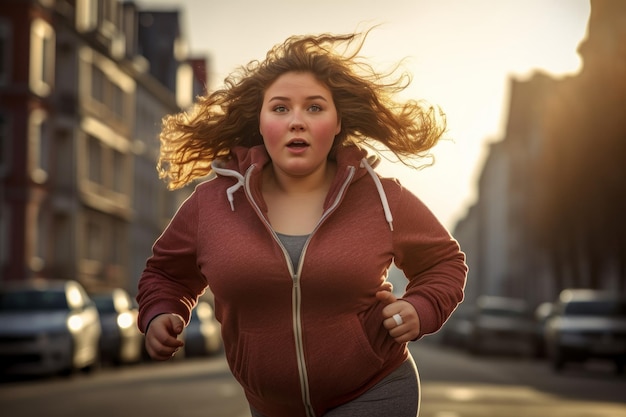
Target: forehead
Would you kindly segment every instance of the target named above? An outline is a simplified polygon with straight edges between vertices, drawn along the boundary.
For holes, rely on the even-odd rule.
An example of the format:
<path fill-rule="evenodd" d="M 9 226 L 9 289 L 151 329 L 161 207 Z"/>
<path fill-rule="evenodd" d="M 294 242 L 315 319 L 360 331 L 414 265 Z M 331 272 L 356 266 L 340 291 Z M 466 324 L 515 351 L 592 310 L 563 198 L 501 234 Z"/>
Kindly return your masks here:
<path fill-rule="evenodd" d="M 274 96 L 278 95 L 284 97 L 292 97 L 302 95 L 309 95 L 313 93 L 327 97 L 332 97 L 330 90 L 325 84 L 316 79 L 314 75 L 308 72 L 287 72 L 278 77 L 267 89 L 265 93 L 265 99 L 270 99 Z"/>

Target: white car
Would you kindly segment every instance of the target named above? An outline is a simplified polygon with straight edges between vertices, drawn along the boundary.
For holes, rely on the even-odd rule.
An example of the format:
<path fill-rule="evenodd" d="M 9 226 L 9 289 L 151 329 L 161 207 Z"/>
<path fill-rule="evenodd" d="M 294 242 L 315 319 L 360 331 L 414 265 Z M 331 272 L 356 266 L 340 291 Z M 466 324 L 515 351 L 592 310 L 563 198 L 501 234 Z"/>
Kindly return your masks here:
<path fill-rule="evenodd" d="M 527 357 L 534 356 L 536 349 L 536 326 L 526 302 L 522 299 L 496 296 L 480 296 L 477 300 L 471 325 L 471 329 L 467 347 L 472 354 L 492 354 L 515 355 Z"/>
<path fill-rule="evenodd" d="M 553 314 L 546 320 L 545 331 L 546 351 L 554 369 L 559 371 L 569 362 L 581 362 L 590 359 L 606 359 L 614 361 L 617 373 L 623 373 L 626 365 L 626 299 L 621 298 L 614 293 L 587 289 L 566 289 L 561 292 L 558 300 L 554 305 Z"/>
<path fill-rule="evenodd" d="M 0 288 L 0 369 L 4 375 L 37 375 L 61 373 L 69 374 L 75 370 L 91 370 L 99 364 L 99 341 L 101 333 L 98 311 L 81 284 L 74 280 L 60 281 L 43 280 L 29 281 L 5 281 Z"/>
<path fill-rule="evenodd" d="M 102 333 L 100 341 L 100 353 L 102 362 L 117 365 L 132 363 L 136 363 L 142 360 L 142 353 L 144 342 L 144 337 L 140 332 L 137 324 L 138 312 L 129 293 L 121 288 L 115 288 L 108 290 L 100 291 L 90 294 L 99 312 Z"/>
<path fill-rule="evenodd" d="M 220 326 L 215 317 L 213 309 L 209 303 L 205 301 L 200 301 L 192 311 L 190 322 L 183 332 L 183 339 L 185 343 L 184 350 L 184 356 L 188 357 L 207 356 L 214 355 L 220 352 L 222 348 L 222 342 Z"/>

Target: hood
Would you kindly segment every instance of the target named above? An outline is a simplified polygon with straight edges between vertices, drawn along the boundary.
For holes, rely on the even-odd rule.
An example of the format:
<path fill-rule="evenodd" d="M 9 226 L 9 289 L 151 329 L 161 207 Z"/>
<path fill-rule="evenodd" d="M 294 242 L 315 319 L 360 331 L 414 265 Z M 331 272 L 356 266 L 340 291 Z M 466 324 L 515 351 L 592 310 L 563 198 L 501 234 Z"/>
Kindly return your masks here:
<path fill-rule="evenodd" d="M 386 218 L 391 230 L 393 230 L 392 217 L 387 198 L 380 179 L 374 170 L 381 160 L 375 155 L 368 155 L 367 151 L 354 145 L 339 148 L 333 156 L 337 164 L 337 175 L 332 184 L 328 196 L 334 195 L 346 187 L 345 181 L 353 182 L 369 174 L 375 183 Z M 216 175 L 234 178 L 236 182 L 231 186 L 226 191 L 231 210 L 235 211 L 233 194 L 246 184 L 246 177 L 260 173 L 265 165 L 270 162 L 270 157 L 263 145 L 258 145 L 250 148 L 242 147 L 233 148 L 229 157 L 213 161 L 212 168 Z"/>
<path fill-rule="evenodd" d="M 234 147 L 228 157 L 215 160 L 212 164 L 213 169 L 217 175 L 233 176 L 230 172 L 231 170 L 243 175 L 253 164 L 259 170 L 263 168 L 266 164 L 270 162 L 270 158 L 263 144 L 248 148 L 240 146 Z M 331 158 L 336 161 L 340 171 L 349 166 L 359 166 L 364 158 L 370 167 L 376 168 L 381 160 L 375 155 L 368 155 L 367 151 L 354 145 L 339 148 Z M 365 174 L 365 170 L 359 175 L 355 175 L 355 180 Z"/>
<path fill-rule="evenodd" d="M 0 334 L 19 334 L 23 335 L 32 334 L 38 334 L 48 332 L 67 331 L 67 321 L 69 312 L 65 311 L 39 311 L 37 312 L 3 312 L 0 316 L 0 320 L 3 324 L 0 327 Z"/>
<path fill-rule="evenodd" d="M 569 317 L 565 316 L 559 318 L 556 322 L 556 326 L 562 331 L 581 331 L 601 333 L 607 331 L 613 332 L 626 333 L 626 318 L 594 316 L 585 316 Z"/>

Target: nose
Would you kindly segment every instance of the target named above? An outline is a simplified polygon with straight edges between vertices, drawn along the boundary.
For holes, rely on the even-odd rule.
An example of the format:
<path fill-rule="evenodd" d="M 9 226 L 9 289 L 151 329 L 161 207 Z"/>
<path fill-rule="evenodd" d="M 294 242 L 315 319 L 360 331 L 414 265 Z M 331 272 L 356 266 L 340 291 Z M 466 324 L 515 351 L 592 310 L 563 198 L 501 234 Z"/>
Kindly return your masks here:
<path fill-rule="evenodd" d="M 293 111 L 292 113 L 292 117 L 289 125 L 289 129 L 292 131 L 304 130 L 305 126 L 305 125 L 298 111 Z"/>

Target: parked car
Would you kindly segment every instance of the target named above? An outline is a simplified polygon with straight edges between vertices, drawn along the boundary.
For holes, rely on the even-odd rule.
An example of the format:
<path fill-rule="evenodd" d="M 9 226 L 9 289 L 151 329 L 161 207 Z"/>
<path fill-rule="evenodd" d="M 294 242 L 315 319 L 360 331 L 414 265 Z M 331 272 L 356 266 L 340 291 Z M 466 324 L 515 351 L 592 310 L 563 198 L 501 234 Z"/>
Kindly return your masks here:
<path fill-rule="evenodd" d="M 138 318 L 138 311 L 135 307 L 132 299 L 128 292 L 120 287 L 114 289 L 98 292 L 91 295 L 99 312 L 100 321 L 102 329 L 102 336 L 100 340 L 101 361 L 118 365 L 142 361 L 142 353 L 144 338 L 138 328 L 137 322 Z"/>
<path fill-rule="evenodd" d="M 200 301 L 192 311 L 190 322 L 183 332 L 183 339 L 185 343 L 184 352 L 184 357 L 192 357 L 213 355 L 221 351 L 222 345 L 221 331 L 220 326 L 215 317 L 212 306 L 207 301 Z"/>
<path fill-rule="evenodd" d="M 552 317 L 554 310 L 554 302 L 543 302 L 537 306 L 534 313 L 534 317 L 536 325 L 536 349 L 535 356 L 542 358 L 546 356 L 546 352 L 545 347 L 546 343 L 545 338 L 545 328 L 547 320 Z"/>
<path fill-rule="evenodd" d="M 75 280 L 60 281 L 40 280 L 30 281 L 3 282 L 0 291 L 0 367 L 3 375 L 27 375 L 63 373 L 69 374 L 75 370 L 91 370 L 99 364 L 99 343 L 101 328 L 97 309 L 81 284 Z"/>
<path fill-rule="evenodd" d="M 528 356 L 534 355 L 536 343 L 536 329 L 535 324 L 526 302 L 522 299 L 496 296 L 481 296 L 477 298 L 475 314 L 473 318 L 470 339 L 468 343 L 468 348 L 472 354 L 498 354 Z"/>
<path fill-rule="evenodd" d="M 613 293 L 587 289 L 566 289 L 560 293 L 559 299 L 555 304 L 554 314 L 547 320 L 545 329 L 546 349 L 554 370 L 561 370 L 569 362 L 579 362 L 594 358 L 614 361 L 617 373 L 623 373 L 626 363 L 626 298 L 620 297 Z"/>
<path fill-rule="evenodd" d="M 441 338 L 440 340 L 443 345 L 461 349 L 467 349 L 472 333 L 473 325 L 472 319 L 473 315 L 473 310 L 471 306 L 461 304 L 452 314 L 441 329 Z"/>

